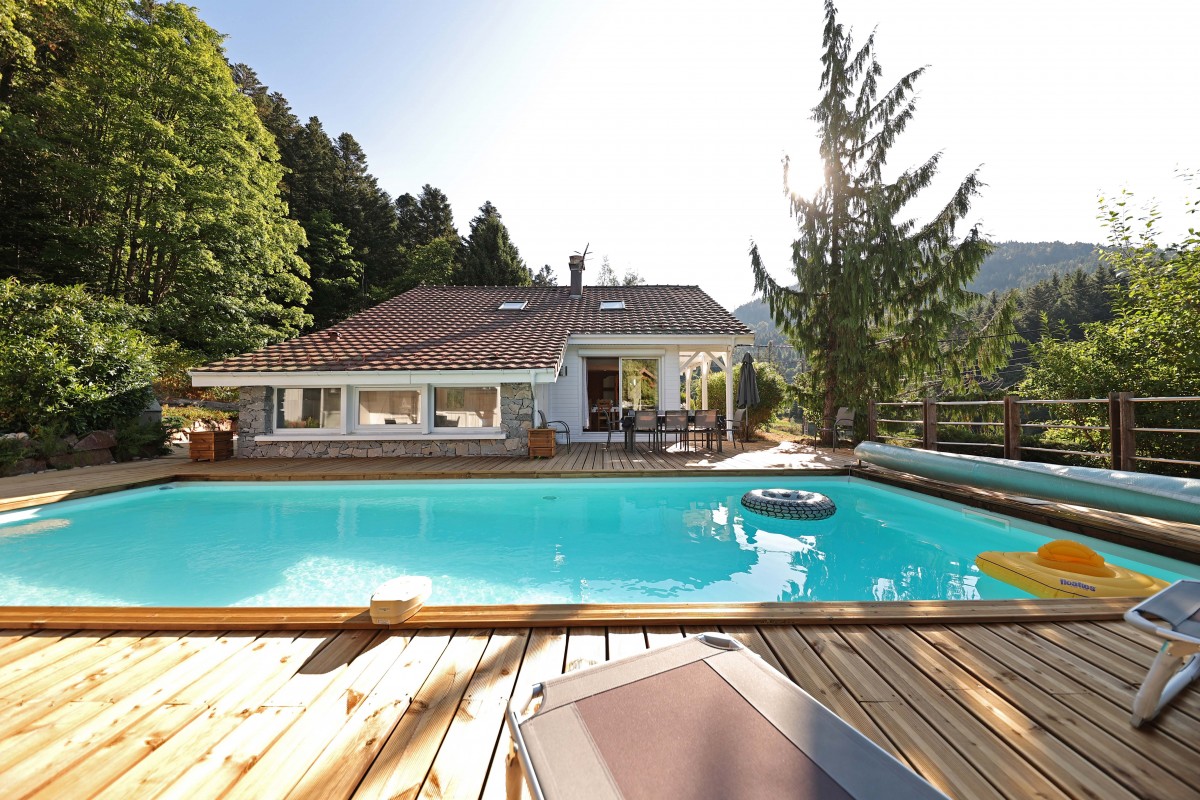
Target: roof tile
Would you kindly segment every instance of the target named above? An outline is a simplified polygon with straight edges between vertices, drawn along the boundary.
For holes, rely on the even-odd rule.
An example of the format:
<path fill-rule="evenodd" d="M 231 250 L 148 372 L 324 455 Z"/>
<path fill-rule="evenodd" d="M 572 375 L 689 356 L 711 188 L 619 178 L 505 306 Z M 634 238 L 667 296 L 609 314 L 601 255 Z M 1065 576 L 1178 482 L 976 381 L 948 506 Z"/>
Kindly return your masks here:
<path fill-rule="evenodd" d="M 568 287 L 504 287 L 422 286 L 404 293 L 329 328 L 204 366 L 202 372 L 220 372 L 532 369 L 556 367 L 570 335 L 593 334 L 640 335 L 747 335 L 753 332 L 696 286 L 644 286 L 624 287 L 584 287 L 581 298 L 571 299 Z M 600 311 L 599 300 L 625 300 L 626 309 Z M 501 301 L 528 300 L 525 310 L 499 310 Z"/>

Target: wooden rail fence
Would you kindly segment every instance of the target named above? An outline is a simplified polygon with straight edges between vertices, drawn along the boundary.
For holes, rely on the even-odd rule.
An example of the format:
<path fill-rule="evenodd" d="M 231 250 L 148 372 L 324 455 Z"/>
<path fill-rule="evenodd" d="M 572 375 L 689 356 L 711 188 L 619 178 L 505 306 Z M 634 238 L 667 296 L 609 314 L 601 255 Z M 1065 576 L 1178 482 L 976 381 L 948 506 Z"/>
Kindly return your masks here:
<path fill-rule="evenodd" d="M 1139 404 L 1200 403 L 1200 396 L 1182 397 L 1134 397 L 1130 392 L 1111 393 L 1107 398 L 1075 399 L 1033 399 L 1007 395 L 1001 400 L 955 401 L 937 401 L 930 399 L 907 402 L 868 401 L 867 436 L 868 441 L 912 442 L 918 448 L 936 451 L 942 446 L 991 448 L 1000 450 L 1004 458 L 1023 460 L 1026 454 L 1045 453 L 1107 459 L 1112 469 L 1134 471 L 1139 462 L 1166 464 L 1194 468 L 1200 467 L 1200 460 L 1138 455 L 1138 434 L 1169 434 L 1200 435 L 1200 427 L 1142 427 L 1137 424 L 1137 408 Z M 1107 435 L 1109 450 L 1078 450 L 1022 445 L 1022 431 L 1030 428 L 1043 430 L 1075 430 Z M 1022 414 L 1023 407 L 1048 407 L 1058 405 L 1090 405 L 1105 409 L 1099 416 L 1107 415 L 1107 425 L 1074 425 L 1051 421 L 1033 421 Z M 974 429 L 1002 429 L 1002 442 L 943 441 L 938 439 L 938 428 L 948 426 L 959 426 Z M 939 409 L 952 407 L 1001 408 L 1000 418 L 989 421 L 944 419 L 939 417 Z M 920 409 L 920 418 L 902 419 L 880 416 L 880 410 L 888 408 Z M 880 423 L 920 429 L 920 437 L 880 432 Z M 1200 437 L 1193 452 L 1200 458 Z"/>

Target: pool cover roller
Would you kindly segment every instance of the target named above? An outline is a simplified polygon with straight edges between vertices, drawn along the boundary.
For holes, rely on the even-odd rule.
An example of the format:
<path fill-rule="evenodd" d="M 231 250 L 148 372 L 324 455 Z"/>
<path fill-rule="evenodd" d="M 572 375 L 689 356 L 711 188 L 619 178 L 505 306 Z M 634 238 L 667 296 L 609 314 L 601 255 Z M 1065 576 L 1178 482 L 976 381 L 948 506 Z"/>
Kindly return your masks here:
<path fill-rule="evenodd" d="M 1200 525 L 1200 479 L 1180 478 L 1083 467 L 1064 466 L 950 453 L 941 453 L 864 441 L 855 448 L 855 456 L 865 462 L 889 469 L 947 482 L 1003 491 L 1008 493 L 1140 516 Z"/>

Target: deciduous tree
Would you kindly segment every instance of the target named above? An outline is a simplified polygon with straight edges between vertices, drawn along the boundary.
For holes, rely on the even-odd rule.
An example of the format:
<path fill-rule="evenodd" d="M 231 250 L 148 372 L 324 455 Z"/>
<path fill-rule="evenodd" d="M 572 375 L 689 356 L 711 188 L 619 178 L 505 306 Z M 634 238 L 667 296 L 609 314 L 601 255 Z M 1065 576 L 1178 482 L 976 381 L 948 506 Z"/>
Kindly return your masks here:
<path fill-rule="evenodd" d="M 68 54 L 46 68 L 48 77 L 36 84 L 18 83 L 8 101 L 20 124 L 4 127 L 3 189 L 17 185 L 26 202 L 0 219 L 0 240 L 21 242 L 19 254 L 6 253 L 1 270 L 58 284 L 81 283 L 108 296 L 152 309 L 148 329 L 212 355 L 245 350 L 297 333 L 305 323 L 306 266 L 295 252 L 304 242 L 302 229 L 288 218 L 278 190 L 282 172 L 275 143 L 257 117 L 252 102 L 236 90 L 221 49 L 221 37 L 181 3 L 81 0 L 63 4 L 71 38 L 57 49 Z"/>

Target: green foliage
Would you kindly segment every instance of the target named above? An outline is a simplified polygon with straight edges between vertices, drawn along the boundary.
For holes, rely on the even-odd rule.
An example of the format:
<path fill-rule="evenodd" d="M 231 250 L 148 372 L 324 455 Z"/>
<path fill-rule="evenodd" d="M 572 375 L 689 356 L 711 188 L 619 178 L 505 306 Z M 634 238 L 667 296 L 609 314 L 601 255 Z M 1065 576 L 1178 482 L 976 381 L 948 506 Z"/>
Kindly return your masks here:
<path fill-rule="evenodd" d="M 11 475 L 14 467 L 23 459 L 27 457 L 28 449 L 25 442 L 12 438 L 0 438 L 0 475 Z"/>
<path fill-rule="evenodd" d="M 115 430 L 116 445 L 113 450 L 114 459 L 119 462 L 126 462 L 134 459 L 170 454 L 171 450 L 169 443 L 173 430 L 166 424 L 133 418 L 118 424 Z"/>
<path fill-rule="evenodd" d="M 968 174 L 936 217 L 923 224 L 900 216 L 907 204 L 929 185 L 938 170 L 939 153 L 888 183 L 881 178 L 890 148 L 914 114 L 913 86 L 924 70 L 911 71 L 880 97 L 873 36 L 855 53 L 850 37 L 836 21 L 836 9 L 827 1 L 821 88 L 824 93 L 812 116 L 821 128 L 820 153 L 825 166 L 825 181 L 812 200 L 790 194 L 791 211 L 798 221 L 799 237 L 793 244 L 794 289 L 778 284 L 768 273 L 754 244 L 750 256 L 756 284 L 782 331 L 812 363 L 808 395 L 820 403 L 824 429 L 832 429 L 838 406 L 863 407 L 868 396 L 892 396 L 904 383 L 925 381 L 930 374 L 949 390 L 971 384 L 976 376 L 996 371 L 1008 357 L 1013 310 L 1011 301 L 999 305 L 993 318 L 981 322 L 968 316 L 978 297 L 965 289 L 992 248 L 974 228 L 960 240 L 955 231 L 982 186 L 977 173 Z"/>
<path fill-rule="evenodd" d="M 618 276 L 610 264 L 607 255 L 602 260 L 594 285 L 599 286 L 630 286 L 645 285 L 646 281 L 635 270 L 627 269 L 623 276 Z"/>
<path fill-rule="evenodd" d="M 1110 392 L 1128 392 L 1140 397 L 1193 396 L 1200 383 L 1200 236 L 1192 228 L 1181 243 L 1165 248 L 1156 245 L 1158 213 L 1153 207 L 1141 218 L 1130 206 L 1131 196 L 1124 192 L 1116 201 L 1101 201 L 1102 216 L 1108 224 L 1110 247 L 1103 256 L 1106 264 L 1124 278 L 1114 301 L 1115 316 L 1109 321 L 1083 325 L 1083 339 L 1078 341 L 1047 335 L 1031 348 L 1035 360 L 1019 389 L 1023 395 L 1045 399 L 1070 398 L 1106 398 Z M 1137 425 L 1149 428 L 1195 428 L 1200 403 L 1138 404 Z M 1138 435 L 1138 455 L 1195 460 L 1196 442 L 1193 435 L 1154 433 Z M 1071 406 L 1052 408 L 1048 415 L 1057 420 L 1080 425 L 1083 412 Z M 1195 202 L 1188 202 L 1188 213 L 1195 211 Z"/>
<path fill-rule="evenodd" d="M 769 421 L 773 419 L 785 402 L 790 405 L 791 399 L 786 381 L 771 365 L 763 363 L 755 363 L 756 382 L 760 397 L 760 402 L 748 410 L 747 421 L 751 433 Z M 725 372 L 711 372 L 708 379 L 708 394 L 711 407 L 724 410 L 725 386 Z M 741 372 L 741 363 L 734 365 L 734 391 L 736 392 Z"/>
<path fill-rule="evenodd" d="M 237 412 L 206 408 L 201 406 L 164 406 L 162 411 L 164 423 L 171 429 L 178 430 L 191 429 L 198 423 L 210 430 L 220 429 L 222 425 L 238 418 Z"/>
<path fill-rule="evenodd" d="M 1191 395 L 1200 383 L 1200 238 L 1193 229 L 1182 243 L 1162 250 L 1155 244 L 1157 212 L 1152 209 L 1148 217 L 1135 221 L 1133 211 L 1128 210 L 1129 194 L 1124 194 L 1116 203 L 1101 202 L 1112 246 L 1104 255 L 1106 265 L 1125 278 L 1114 304 L 1114 319 L 1085 325 L 1083 341 L 1071 341 L 1061 337 L 1044 337 L 1033 349 L 1036 364 L 1029 370 L 1020 392 L 1036 397 L 1105 397 L 1111 391 L 1125 391 L 1144 396 Z"/>
<path fill-rule="evenodd" d="M 295 253 L 304 240 L 303 229 L 288 218 L 277 188 L 283 175 L 275 143 L 256 116 L 252 101 L 236 92 L 218 35 L 186 5 L 125 0 L 79 0 L 45 7 L 41 25 L 33 31 L 35 47 L 62 53 L 13 85 L 8 101 L 13 121 L 0 135 L 0 268 L 8 274 L 60 285 L 84 284 L 104 295 L 151 309 L 143 324 L 149 331 L 212 355 L 246 350 L 297 333 L 307 321 L 302 306 L 308 294 L 306 266 Z"/>
<path fill-rule="evenodd" d="M 0 283 L 0 317 L 9 322 L 0 331 L 0 428 L 27 431 L 60 423 L 73 433 L 83 433 L 141 413 L 151 396 L 150 385 L 156 373 L 154 342 L 135 327 L 142 313 L 128 305 L 91 296 L 83 288 L 23 284 L 11 278 Z"/>
<path fill-rule="evenodd" d="M 69 430 L 67 423 L 57 420 L 34 426 L 31 432 L 30 451 L 34 458 L 47 461 L 55 457 L 66 453 L 70 450 L 70 446 L 66 440 Z"/>
<path fill-rule="evenodd" d="M 511 241 L 508 231 L 495 207 L 489 202 L 485 202 L 477 216 L 471 221 L 469 234 L 464 243 L 463 264 L 459 282 L 464 285 L 495 286 L 519 286 L 530 285 L 531 279 L 529 272 L 516 247 Z"/>
<path fill-rule="evenodd" d="M 333 221 L 328 211 L 320 210 L 304 223 L 308 243 L 301 253 L 310 267 L 312 296 L 307 310 L 312 314 L 314 327 L 324 327 L 346 318 L 363 307 L 364 266 L 354 258 L 354 250 L 349 241 L 349 229 Z"/>
<path fill-rule="evenodd" d="M 159 348 L 156 353 L 158 371 L 153 384 L 155 395 L 161 400 L 172 398 L 188 398 L 226 402 L 237 402 L 239 390 L 235 387 L 193 387 L 188 371 L 206 363 L 208 359 L 203 354 L 183 349 L 176 343 L 172 342 Z"/>
<path fill-rule="evenodd" d="M 1086 274 L 1094 271 L 1100 266 L 1099 252 L 1095 245 L 1081 242 L 1068 243 L 1058 242 L 1021 242 L 1010 241 L 998 243 L 982 264 L 978 273 L 968 286 L 971 291 L 986 294 L 993 291 L 1003 293 L 1014 288 L 1022 288 L 1050 279 L 1054 276 L 1080 271 Z"/>
<path fill-rule="evenodd" d="M 541 287 L 550 287 L 557 286 L 557 280 L 553 268 L 548 263 L 535 273 L 530 268 L 531 285 Z"/>

